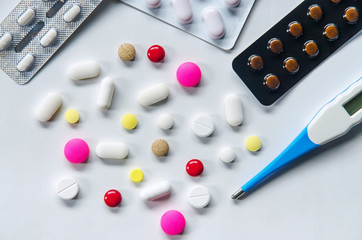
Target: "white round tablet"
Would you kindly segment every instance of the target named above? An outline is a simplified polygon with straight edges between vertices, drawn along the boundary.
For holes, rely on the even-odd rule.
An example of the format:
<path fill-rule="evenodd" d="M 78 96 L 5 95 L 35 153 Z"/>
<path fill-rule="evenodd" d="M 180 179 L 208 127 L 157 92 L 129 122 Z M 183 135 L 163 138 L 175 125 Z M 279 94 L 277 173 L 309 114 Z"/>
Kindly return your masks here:
<path fill-rule="evenodd" d="M 203 115 L 201 116 L 200 116 L 195 119 L 194 120 L 192 124 L 192 129 L 195 135 L 199 137 L 207 137 L 211 135 L 214 131 L 214 124 L 212 120 L 209 116 Z"/>
<path fill-rule="evenodd" d="M 173 119 L 171 115 L 167 114 L 163 114 L 159 116 L 158 120 L 158 124 L 161 129 L 166 130 L 171 129 L 173 126 Z"/>
<path fill-rule="evenodd" d="M 202 208 L 206 207 L 209 203 L 211 199 L 211 196 L 207 188 L 201 185 L 196 185 L 189 190 L 188 195 L 188 201 L 190 204 L 192 206 L 196 208 Z"/>
<path fill-rule="evenodd" d="M 75 179 L 71 178 L 65 178 L 61 180 L 60 180 L 57 185 L 57 189 L 56 187 L 58 197 L 64 200 L 69 200 L 73 199 L 78 195 L 79 191 L 79 185 Z"/>
<path fill-rule="evenodd" d="M 226 163 L 230 163 L 234 161 L 236 156 L 236 155 L 235 151 L 231 148 L 230 147 L 226 147 L 222 149 L 219 153 L 219 157 L 222 161 Z"/>

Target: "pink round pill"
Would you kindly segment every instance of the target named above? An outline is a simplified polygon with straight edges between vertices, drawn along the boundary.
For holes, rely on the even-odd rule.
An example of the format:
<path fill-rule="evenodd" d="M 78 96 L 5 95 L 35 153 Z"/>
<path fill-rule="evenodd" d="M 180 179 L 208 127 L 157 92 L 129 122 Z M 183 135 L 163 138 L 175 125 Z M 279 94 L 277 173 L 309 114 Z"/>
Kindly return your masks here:
<path fill-rule="evenodd" d="M 89 149 L 88 145 L 84 140 L 76 138 L 74 138 L 67 142 L 67 143 L 64 148 L 64 152 L 66 159 L 73 163 L 81 163 L 85 161 L 88 157 L 89 155 Z"/>
<path fill-rule="evenodd" d="M 176 235 L 182 233 L 183 229 L 184 230 L 186 222 L 184 217 L 183 214 L 178 211 L 174 210 L 170 210 L 168 211 L 162 215 L 161 220 L 161 227 L 164 232 L 169 235 Z"/>
<path fill-rule="evenodd" d="M 181 85 L 187 87 L 191 87 L 195 86 L 200 82 L 201 76 L 201 71 L 199 67 L 195 63 L 189 62 L 185 62 L 178 67 L 176 75 L 177 75 L 177 79 Z"/>

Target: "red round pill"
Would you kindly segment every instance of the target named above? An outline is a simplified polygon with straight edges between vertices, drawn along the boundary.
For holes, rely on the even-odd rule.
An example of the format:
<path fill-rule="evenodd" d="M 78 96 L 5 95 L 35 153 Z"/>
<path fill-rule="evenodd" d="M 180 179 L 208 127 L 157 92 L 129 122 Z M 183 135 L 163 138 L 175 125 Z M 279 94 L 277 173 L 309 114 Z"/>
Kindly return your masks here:
<path fill-rule="evenodd" d="M 159 45 L 153 45 L 148 49 L 147 54 L 148 57 L 151 62 L 160 62 L 164 59 L 165 55 L 165 50 Z"/>
<path fill-rule="evenodd" d="M 200 160 L 196 159 L 191 159 L 186 165 L 186 171 L 190 176 L 195 177 L 201 175 L 204 169 L 203 163 Z"/>
<path fill-rule="evenodd" d="M 121 203 L 122 199 L 122 197 L 119 191 L 113 189 L 108 191 L 107 191 L 104 196 L 104 202 L 105 202 L 107 206 L 111 207 L 115 207 L 119 205 Z"/>

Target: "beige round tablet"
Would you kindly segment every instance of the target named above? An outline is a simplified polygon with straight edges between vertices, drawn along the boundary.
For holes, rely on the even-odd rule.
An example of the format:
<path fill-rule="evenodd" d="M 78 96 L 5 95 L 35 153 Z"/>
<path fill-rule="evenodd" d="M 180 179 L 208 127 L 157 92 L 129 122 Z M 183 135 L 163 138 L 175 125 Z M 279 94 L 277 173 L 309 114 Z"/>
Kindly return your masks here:
<path fill-rule="evenodd" d="M 136 52 L 134 46 L 128 43 L 121 44 L 118 50 L 118 54 L 120 58 L 124 61 L 130 61 L 134 60 Z"/>
<path fill-rule="evenodd" d="M 156 139 L 152 144 L 152 152 L 157 156 L 165 156 L 167 155 L 169 150 L 169 146 L 167 142 L 165 140 L 161 139 Z"/>

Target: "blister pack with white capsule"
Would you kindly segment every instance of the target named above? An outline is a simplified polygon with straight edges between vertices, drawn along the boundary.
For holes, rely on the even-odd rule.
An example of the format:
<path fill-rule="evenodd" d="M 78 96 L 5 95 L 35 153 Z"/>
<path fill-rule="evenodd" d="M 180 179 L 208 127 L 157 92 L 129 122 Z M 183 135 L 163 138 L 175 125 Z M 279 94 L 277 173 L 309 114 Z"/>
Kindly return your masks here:
<path fill-rule="evenodd" d="M 255 0 L 212 0 L 208 1 L 198 0 L 120 0 L 123 2 L 143 12 L 156 18 L 173 26 L 222 49 L 227 50 L 231 49 L 234 45 L 246 20 L 248 15 L 251 10 Z"/>
<path fill-rule="evenodd" d="M 29 81 L 82 23 L 93 11 L 99 4 L 103 0 L 22 0 L 3 21 L 0 25 L 0 68 L 18 84 L 24 84 Z"/>

